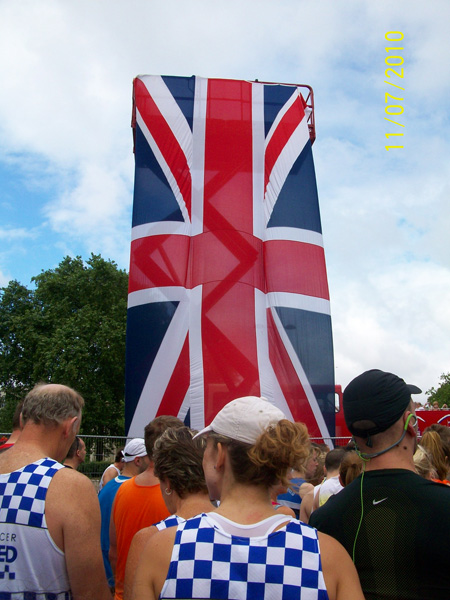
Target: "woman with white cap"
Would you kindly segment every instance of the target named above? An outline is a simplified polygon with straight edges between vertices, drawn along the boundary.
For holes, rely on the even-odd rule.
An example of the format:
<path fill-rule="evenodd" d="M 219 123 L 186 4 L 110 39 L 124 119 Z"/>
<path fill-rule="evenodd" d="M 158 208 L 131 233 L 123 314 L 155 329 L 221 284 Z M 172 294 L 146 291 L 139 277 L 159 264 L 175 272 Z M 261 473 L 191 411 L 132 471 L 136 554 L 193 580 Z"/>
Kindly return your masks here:
<path fill-rule="evenodd" d="M 132 599 L 137 600 L 164 598 L 206 598 L 239 600 L 248 598 L 269 599 L 289 598 L 331 600 L 364 600 L 356 571 L 347 553 L 335 540 L 289 516 L 277 514 L 271 504 L 270 489 L 277 481 L 287 484 L 287 470 L 308 455 L 309 441 L 306 426 L 288 421 L 281 411 L 262 398 L 246 397 L 232 401 L 219 412 L 211 424 L 198 434 L 208 436 L 203 462 L 205 476 L 211 499 L 221 501 L 216 511 L 199 515 L 175 527 L 158 532 L 146 545 L 136 572 Z"/>

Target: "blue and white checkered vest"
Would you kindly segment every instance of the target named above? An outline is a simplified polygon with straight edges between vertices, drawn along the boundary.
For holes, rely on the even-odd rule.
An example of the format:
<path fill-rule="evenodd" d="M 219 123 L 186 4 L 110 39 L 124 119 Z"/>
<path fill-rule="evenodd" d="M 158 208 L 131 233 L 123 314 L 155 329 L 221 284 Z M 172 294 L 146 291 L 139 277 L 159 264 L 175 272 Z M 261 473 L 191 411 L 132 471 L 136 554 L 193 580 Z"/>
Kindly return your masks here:
<path fill-rule="evenodd" d="M 155 527 L 160 531 L 169 527 L 177 526 L 182 523 L 183 523 L 187 520 L 175 514 L 171 515 L 165 519 L 155 524 Z"/>
<path fill-rule="evenodd" d="M 69 581 L 63 552 L 55 545 L 48 532 L 45 516 L 45 501 L 48 488 L 54 475 L 63 465 L 49 458 L 44 458 L 11 473 L 0 475 L 0 599 L 5 600 L 48 600 L 70 600 L 71 596 Z"/>
<path fill-rule="evenodd" d="M 187 598 L 225 600 L 328 600 L 322 569 L 317 533 L 315 529 L 296 520 L 292 520 L 285 527 L 261 537 L 240 537 L 231 535 L 222 530 L 205 513 L 178 526 L 168 574 L 159 598 Z"/>

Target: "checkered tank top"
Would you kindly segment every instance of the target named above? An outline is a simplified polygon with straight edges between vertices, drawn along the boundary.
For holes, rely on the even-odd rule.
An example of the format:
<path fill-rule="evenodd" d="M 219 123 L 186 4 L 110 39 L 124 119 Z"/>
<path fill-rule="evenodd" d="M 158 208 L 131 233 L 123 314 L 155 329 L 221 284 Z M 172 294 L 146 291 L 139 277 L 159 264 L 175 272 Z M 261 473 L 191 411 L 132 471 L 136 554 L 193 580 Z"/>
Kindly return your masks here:
<path fill-rule="evenodd" d="M 54 543 L 48 532 L 45 516 L 45 501 L 48 488 L 55 473 L 64 466 L 49 458 L 43 458 L 11 473 L 0 475 L 0 600 L 68 600 L 72 599 L 65 561 L 64 554 Z"/>
<path fill-rule="evenodd" d="M 169 527 L 177 526 L 182 523 L 183 523 L 187 520 L 175 514 L 171 515 L 165 519 L 155 524 L 154 526 L 160 531 Z"/>
<path fill-rule="evenodd" d="M 317 530 L 294 519 L 280 529 L 259 537 L 242 537 L 229 534 L 205 513 L 186 521 L 178 526 L 167 578 L 160 595 L 161 599 L 178 598 L 232 600 L 328 600 L 322 569 Z"/>

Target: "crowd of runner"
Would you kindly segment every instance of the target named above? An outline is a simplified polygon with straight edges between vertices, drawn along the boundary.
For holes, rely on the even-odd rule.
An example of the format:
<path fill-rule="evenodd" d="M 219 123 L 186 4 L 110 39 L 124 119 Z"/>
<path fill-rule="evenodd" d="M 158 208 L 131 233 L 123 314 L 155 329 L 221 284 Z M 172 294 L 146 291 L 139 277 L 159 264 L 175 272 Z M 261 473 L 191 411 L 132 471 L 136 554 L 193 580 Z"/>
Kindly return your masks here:
<path fill-rule="evenodd" d="M 450 597 L 450 576 L 444 550 L 450 538 L 449 485 L 450 428 L 436 424 L 425 431 L 418 446 L 416 409 L 410 395 L 421 391 L 392 374 L 372 369 L 355 378 L 344 391 L 343 402 L 346 423 L 354 438 L 347 448 L 332 448 L 311 443 L 306 426 L 287 419 L 283 412 L 262 397 L 243 397 L 228 403 L 205 429 L 195 433 L 174 416 L 159 416 L 145 426 L 144 438 L 130 439 L 104 473 L 97 493 L 91 481 L 77 470 L 86 450 L 79 433 L 84 400 L 76 391 L 60 384 L 37 385 L 18 407 L 13 435 L 0 450 L 0 599 L 146 600 L 159 598 L 268 599 L 393 599 L 442 600 Z"/>

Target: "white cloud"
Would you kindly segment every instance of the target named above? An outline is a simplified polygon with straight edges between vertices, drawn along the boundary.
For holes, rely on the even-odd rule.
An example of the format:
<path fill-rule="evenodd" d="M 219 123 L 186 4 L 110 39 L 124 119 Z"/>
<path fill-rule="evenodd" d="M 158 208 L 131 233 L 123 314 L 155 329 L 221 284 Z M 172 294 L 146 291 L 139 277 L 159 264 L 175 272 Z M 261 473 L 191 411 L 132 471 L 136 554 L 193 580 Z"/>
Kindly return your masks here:
<path fill-rule="evenodd" d="M 131 182 L 126 179 L 126 167 L 131 165 L 116 165 L 117 171 L 99 163 L 81 164 L 76 186 L 63 194 L 45 207 L 45 212 L 49 225 L 63 236 L 69 244 L 77 239 L 92 252 L 101 253 L 107 257 L 114 257 L 121 266 L 128 268 L 132 195 Z"/>
<path fill-rule="evenodd" d="M 4 243 L 8 243 L 12 242 L 16 240 L 23 240 L 27 238 L 32 238 L 36 237 L 36 232 L 28 230 L 24 228 L 0 228 L 0 240 Z"/>
<path fill-rule="evenodd" d="M 6 287 L 11 279 L 11 277 L 10 276 L 5 274 L 0 270 L 0 287 Z"/>
<path fill-rule="evenodd" d="M 379 368 L 393 372 L 409 381 L 414 382 L 425 391 L 436 384 L 441 373 L 449 371 L 450 341 L 449 333 L 450 309 L 448 301 L 450 294 L 450 273 L 448 269 L 426 263 L 404 263 L 364 276 L 349 273 L 349 279 L 336 288 L 332 297 L 332 313 L 334 334 L 337 383 L 345 385 L 357 374 L 371 368 Z"/>

